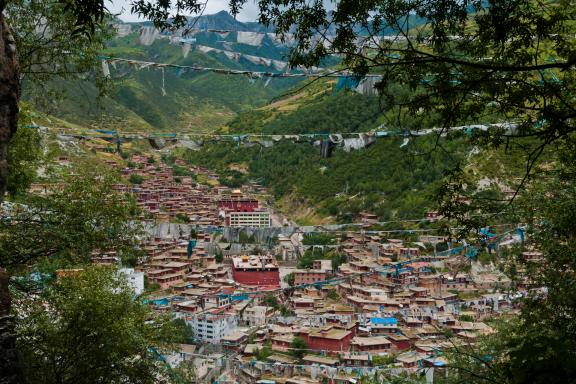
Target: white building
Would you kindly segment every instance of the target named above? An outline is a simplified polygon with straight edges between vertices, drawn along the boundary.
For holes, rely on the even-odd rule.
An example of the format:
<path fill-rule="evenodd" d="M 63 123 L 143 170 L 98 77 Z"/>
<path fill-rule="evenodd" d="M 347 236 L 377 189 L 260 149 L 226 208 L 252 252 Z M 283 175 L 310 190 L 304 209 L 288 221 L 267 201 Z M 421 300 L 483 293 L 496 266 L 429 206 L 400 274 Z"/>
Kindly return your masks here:
<path fill-rule="evenodd" d="M 118 270 L 125 278 L 127 283 L 132 289 L 136 295 L 141 295 L 144 291 L 144 272 L 137 272 L 132 268 L 122 268 Z"/>
<path fill-rule="evenodd" d="M 238 324 L 238 319 L 237 314 L 225 312 L 221 310 L 212 311 L 192 316 L 186 321 L 192 328 L 196 338 L 202 341 L 212 343 L 220 343 L 222 337 L 228 335 L 236 329 Z"/>
<path fill-rule="evenodd" d="M 245 309 L 243 315 L 243 319 L 248 326 L 258 326 L 266 324 L 267 319 L 271 317 L 275 312 L 274 308 L 265 306 L 256 305 Z"/>
<path fill-rule="evenodd" d="M 231 212 L 228 214 L 227 223 L 230 227 L 270 227 L 271 223 L 270 212 L 263 210 L 256 210 L 252 212 Z"/>
<path fill-rule="evenodd" d="M 290 237 L 279 234 L 278 237 L 279 244 L 278 249 L 278 253 L 280 254 L 283 261 L 291 260 L 295 260 L 297 258 L 297 254 L 295 245 L 292 241 Z"/>
<path fill-rule="evenodd" d="M 182 363 L 186 361 L 193 361 L 195 358 L 195 352 L 196 346 L 187 344 L 180 344 L 174 351 L 173 353 L 167 355 L 163 355 L 164 359 L 172 368 L 176 368 Z"/>
<path fill-rule="evenodd" d="M 231 300 L 229 296 L 209 296 L 203 298 L 204 306 L 205 310 L 206 309 L 218 308 L 228 306 L 231 304 Z"/>
<path fill-rule="evenodd" d="M 132 32 L 132 28 L 130 24 L 115 24 L 114 27 L 116 30 L 118 37 L 124 37 L 128 35 Z"/>

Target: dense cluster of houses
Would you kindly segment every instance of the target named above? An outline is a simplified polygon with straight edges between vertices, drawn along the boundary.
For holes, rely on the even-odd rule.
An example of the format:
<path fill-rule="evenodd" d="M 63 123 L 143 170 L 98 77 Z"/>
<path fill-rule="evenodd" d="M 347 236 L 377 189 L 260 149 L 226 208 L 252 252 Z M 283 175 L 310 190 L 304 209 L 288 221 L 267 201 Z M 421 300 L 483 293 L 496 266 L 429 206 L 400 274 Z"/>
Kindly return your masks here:
<path fill-rule="evenodd" d="M 343 383 L 354 383 L 360 369 L 363 375 L 377 371 L 384 357 L 394 370 L 414 372 L 430 367 L 440 370 L 447 363 L 440 351 L 459 345 L 476 343 L 478 337 L 494 332 L 485 320 L 516 309 L 511 298 L 502 293 L 510 283 L 504 275 L 492 268 L 463 272 L 452 268 L 454 261 L 464 255 L 434 256 L 428 238 L 410 242 L 378 235 L 350 232 L 340 238 L 337 250 L 346 255 L 346 262 L 334 269 L 331 260 L 315 260 L 309 270 L 277 265 L 272 255 L 247 255 L 229 258 L 218 263 L 208 245 L 215 235 L 199 233 L 192 249 L 187 242 L 158 239 L 150 240 L 143 248 L 147 254 L 146 262 L 136 268 L 145 272 L 149 284 L 157 284 L 156 291 L 148 301 L 157 311 L 168 311 L 190 324 L 199 345 L 218 345 L 225 349 L 229 370 L 242 382 L 265 380 L 288 383 L 319 383 L 326 378 Z M 259 273 L 276 273 L 283 267 L 294 274 L 294 287 L 274 288 L 274 284 L 265 284 Z M 295 340 L 305 343 L 304 354 L 294 355 Z"/>
<path fill-rule="evenodd" d="M 159 221 L 173 221 L 177 220 L 200 226 L 237 226 L 270 227 L 270 215 L 267 209 L 255 198 L 246 196 L 243 192 L 219 185 L 217 174 L 203 167 L 191 167 L 181 160 L 175 160 L 175 166 L 180 170 L 185 169 L 184 175 L 176 176 L 173 167 L 143 155 L 133 155 L 130 160 L 129 166 L 121 169 L 122 174 L 131 180 L 132 184 L 119 184 L 115 186 L 115 191 L 134 194 L 138 205 L 148 215 Z M 248 185 L 246 189 L 256 194 L 266 192 L 264 188 L 258 185 Z M 109 165 L 120 167 L 115 161 Z M 197 178 L 202 178 L 205 182 L 199 183 Z"/>
<path fill-rule="evenodd" d="M 157 311 L 170 313 L 186 322 L 193 331 L 196 345 L 183 344 L 178 354 L 167 356 L 165 360 L 175 367 L 184 361 L 192 361 L 199 381 L 214 381 L 221 374 L 238 382 L 310 384 L 327 382 L 356 384 L 359 377 L 373 374 L 384 366 L 394 372 L 422 372 L 430 368 L 441 371 L 447 363 L 444 351 L 463 345 L 474 345 L 480 336 L 493 333 L 488 320 L 517 310 L 514 299 L 506 294 L 511 282 L 505 275 L 493 267 L 465 262 L 465 252 L 436 253 L 436 245 L 446 242 L 442 237 L 413 235 L 396 239 L 383 232 L 350 231 L 339 234 L 331 245 L 295 246 L 289 236 L 279 234 L 274 246 L 266 244 L 255 255 L 238 248 L 235 252 L 223 250 L 217 246 L 225 227 L 267 227 L 271 225 L 269 212 L 255 196 L 264 191 L 258 186 L 249 186 L 244 192 L 221 186 L 216 181 L 219 175 L 199 167 L 190 167 L 177 159 L 175 165 L 190 170 L 186 176 L 175 176 L 174 167 L 141 155 L 133 155 L 130 166 L 119 170 L 133 182 L 114 186 L 118 192 L 132 193 L 143 210 L 158 221 L 182 221 L 215 231 L 197 230 L 194 236 L 186 239 L 151 237 L 141 242 L 142 257 L 134 268 L 123 268 L 119 270 L 136 294 L 144 294 L 145 302 Z M 322 256 L 327 249 L 344 257 L 345 262 L 335 265 L 331 259 L 315 259 L 309 268 L 295 268 L 293 261 L 308 247 L 320 247 Z M 120 262 L 115 251 L 100 250 L 93 253 L 93 263 L 114 265 Z M 377 224 L 378 216 L 364 212 L 360 218 L 365 227 Z M 522 254 L 526 262 L 541 262 L 542 253 L 532 251 Z M 40 194 L 50 193 L 53 185 L 34 184 L 30 190 Z M 219 353 L 201 354 L 194 352 L 208 345 L 221 349 Z M 292 281 L 280 277 L 292 274 Z M 206 182 L 198 183 L 199 176 Z"/>

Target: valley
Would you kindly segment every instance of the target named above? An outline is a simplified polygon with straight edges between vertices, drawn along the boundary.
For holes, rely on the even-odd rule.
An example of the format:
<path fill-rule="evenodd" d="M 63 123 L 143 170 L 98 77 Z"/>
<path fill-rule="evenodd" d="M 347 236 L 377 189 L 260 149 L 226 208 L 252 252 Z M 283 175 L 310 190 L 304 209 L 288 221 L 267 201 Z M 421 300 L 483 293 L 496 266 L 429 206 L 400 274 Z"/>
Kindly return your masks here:
<path fill-rule="evenodd" d="M 573 383 L 576 376 L 574 318 L 576 174 L 574 8 L 570 1 L 411 1 L 375 2 L 230 1 L 227 6 L 194 0 L 83 1 L 0 0 L 0 356 L 0 384 L 160 383 L 165 384 L 474 384 Z"/>

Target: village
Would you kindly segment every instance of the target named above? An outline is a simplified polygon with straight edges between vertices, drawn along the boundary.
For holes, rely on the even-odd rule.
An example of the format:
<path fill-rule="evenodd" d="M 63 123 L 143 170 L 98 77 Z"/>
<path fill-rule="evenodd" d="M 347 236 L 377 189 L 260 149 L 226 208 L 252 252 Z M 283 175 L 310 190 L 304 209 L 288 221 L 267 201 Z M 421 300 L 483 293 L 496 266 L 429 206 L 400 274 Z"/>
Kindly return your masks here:
<path fill-rule="evenodd" d="M 0 384 L 533 384 L 576 383 L 576 21 L 576 1 L 459 0 L 337 1 L 269 0 L 0 0 Z"/>
<path fill-rule="evenodd" d="M 190 166 L 190 176 L 174 176 L 173 168 L 163 163 L 155 164 L 145 156 L 133 156 L 131 162 L 137 166 L 122 168 L 110 161 L 127 178 L 137 174 L 143 178 L 137 183 L 115 185 L 116 192 L 133 194 L 142 209 L 147 235 L 141 242 L 142 255 L 134 267 L 119 269 L 136 294 L 158 313 L 168 313 L 186 322 L 195 335 L 189 344 L 181 344 L 178 353 L 165 354 L 164 359 L 174 368 L 187 361 L 192 364 L 198 382 L 218 382 L 311 384 L 326 382 L 355 384 L 360 377 L 382 373 L 395 375 L 418 373 L 433 381 L 433 375 L 441 375 L 447 362 L 444 351 L 474 345 L 479 336 L 494 333 L 491 322 L 517 312 L 515 298 L 507 294 L 512 282 L 492 265 L 469 261 L 462 247 L 437 252 L 436 247 L 446 242 L 446 237 L 415 233 L 369 230 L 378 223 L 375 215 L 364 212 L 358 225 L 331 230 L 323 227 L 273 226 L 269 209 L 263 201 L 266 191 L 260 185 L 248 185 L 233 189 L 213 183 L 197 183 L 198 177 L 217 181 L 218 175 L 206 169 Z M 93 251 L 94 264 L 120 266 L 120 257 L 113 250 Z M 508 247 L 516 241 L 514 236 L 508 235 L 499 239 L 497 246 Z M 525 259 L 537 262 L 542 255 L 536 252 L 524 252 Z M 311 244 L 319 235 L 331 238 L 330 244 Z M 298 260 L 313 255 L 307 268 L 298 268 Z M 177 161 L 177 167 L 188 167 L 184 162 Z M 437 217 L 432 212 L 427 220 L 433 220 Z M 41 191 L 41 185 L 31 189 Z"/>

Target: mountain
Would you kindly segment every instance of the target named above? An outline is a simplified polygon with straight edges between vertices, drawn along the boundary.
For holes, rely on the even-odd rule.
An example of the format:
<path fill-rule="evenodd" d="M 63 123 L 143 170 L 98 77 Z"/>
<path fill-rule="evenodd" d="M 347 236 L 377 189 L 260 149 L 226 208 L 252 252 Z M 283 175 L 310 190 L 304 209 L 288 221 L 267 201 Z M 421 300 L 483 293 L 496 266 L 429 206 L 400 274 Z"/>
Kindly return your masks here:
<path fill-rule="evenodd" d="M 188 25 L 194 25 L 194 28 L 203 29 L 214 29 L 236 31 L 263 32 L 273 33 L 275 30 L 275 26 L 268 26 L 255 22 L 240 22 L 227 12 L 223 10 L 215 14 L 209 15 L 204 15 L 196 17 L 189 17 Z M 415 15 L 410 15 L 410 26 L 415 27 L 424 24 L 426 20 Z M 367 34 L 373 29 L 371 24 L 367 28 L 359 25 L 353 30 L 357 33 Z M 335 35 L 336 31 L 336 27 L 333 23 L 329 23 L 329 27 L 324 33 L 328 35 Z M 333 11 L 329 11 L 327 20 L 331 20 Z M 404 24 L 405 20 L 404 18 L 399 21 L 400 26 Z M 392 29 L 384 30 L 384 34 L 392 32 Z"/>
<path fill-rule="evenodd" d="M 28 87 L 24 87 L 24 97 L 41 111 L 76 124 L 89 127 L 118 127 L 123 130 L 198 131 L 212 131 L 225 125 L 241 112 L 263 105 L 294 85 L 299 80 L 289 79 L 275 79 L 268 83 L 263 79 L 251 79 L 246 76 L 218 74 L 204 71 L 188 71 L 181 73 L 175 69 L 151 67 L 144 69 L 112 61 L 109 65 L 113 88 L 106 97 L 99 98 L 93 77 L 80 81 L 53 81 L 47 88 L 62 97 L 56 98 L 46 98 L 45 93 L 33 92 Z M 196 44 L 192 45 L 187 54 L 182 43 L 167 36 L 159 36 L 149 45 L 140 44 L 138 32 L 134 31 L 124 36 L 113 39 L 103 53 L 105 56 L 172 64 L 237 70 L 264 71 L 277 70 L 263 63 L 255 62 L 254 56 L 277 60 L 283 58 L 286 48 L 264 41 L 260 47 L 221 41 L 216 34 L 207 32 L 197 36 Z M 216 48 L 221 51 L 205 52 L 202 47 Z M 224 53 L 238 53 L 237 59 L 232 59 Z"/>
<path fill-rule="evenodd" d="M 268 27 L 256 22 L 241 22 L 236 19 L 226 11 L 223 10 L 217 13 L 209 15 L 204 15 L 196 17 L 188 17 L 188 24 L 200 29 L 208 29 L 223 30 L 238 31 L 261 32 L 273 32 L 273 27 Z"/>
<path fill-rule="evenodd" d="M 261 33 L 255 41 L 238 39 L 238 32 L 257 32 L 266 30 L 260 24 L 239 22 L 224 11 L 213 15 L 201 16 L 196 24 L 200 30 L 182 39 L 177 35 L 157 34 L 151 26 L 140 23 L 124 29 L 125 33 L 109 42 L 104 54 L 109 59 L 109 67 L 114 87 L 107 97 L 98 98 L 93 79 L 70 82 L 52 82 L 51 88 L 65 96 L 57 101 L 33 100 L 28 96 L 39 110 L 75 125 L 124 131 L 209 132 L 284 134 L 358 132 L 370 131 L 396 120 L 394 111 L 388 110 L 377 97 L 335 90 L 336 80 L 322 79 L 302 88 L 303 80 L 276 77 L 270 82 L 245 76 L 191 70 L 183 72 L 173 68 L 115 62 L 113 58 L 119 58 L 189 66 L 256 71 L 279 71 L 270 60 L 284 60 L 288 48 L 269 35 Z M 333 222 L 347 222 L 355 219 L 362 210 L 373 211 L 384 220 L 399 217 L 422 218 L 425 212 L 434 208 L 434 193 L 445 172 L 466 157 L 471 148 L 462 140 L 444 143 L 445 151 L 434 151 L 435 137 L 425 137 L 404 142 L 402 137 L 382 139 L 366 149 L 349 152 L 337 148 L 331 158 L 321 157 L 317 146 L 284 142 L 269 148 L 240 146 L 223 143 L 205 145 L 200 152 L 177 150 L 177 155 L 191 162 L 218 170 L 222 175 L 221 182 L 233 186 L 255 179 L 270 188 L 278 207 L 304 223 Z M 135 26 L 151 33 L 152 39 L 143 42 Z M 246 169 L 248 173 L 241 173 L 237 169 Z"/>
<path fill-rule="evenodd" d="M 113 87 L 105 97 L 99 97 L 94 77 L 83 80 L 69 81 L 55 81 L 49 84 L 47 91 L 37 92 L 24 86 L 24 98 L 32 103 L 40 111 L 81 126 L 127 130 L 162 131 L 187 131 L 206 132 L 222 128 L 235 119 L 239 114 L 264 105 L 271 100 L 280 96 L 299 83 L 298 79 L 276 78 L 271 81 L 244 76 L 219 74 L 203 71 L 189 71 L 183 72 L 170 68 L 150 67 L 138 70 L 139 65 L 131 66 L 111 61 L 110 71 Z M 285 43 L 278 40 L 269 28 L 257 23 L 240 22 L 225 11 L 189 19 L 195 30 L 182 39 L 178 32 L 173 34 L 157 32 L 149 22 L 119 24 L 119 36 L 108 42 L 104 56 L 162 63 L 223 69 L 268 72 L 282 72 L 286 71 L 288 48 Z M 331 58 L 322 63 L 322 67 L 330 67 L 338 63 L 338 58 Z M 244 32 L 254 33 L 247 36 Z"/>

